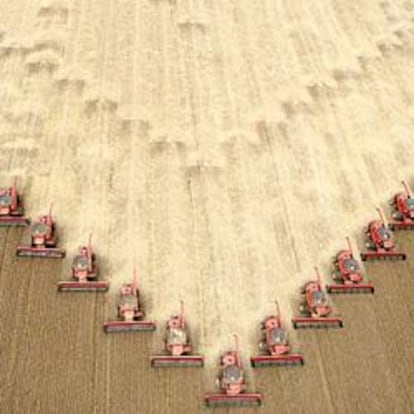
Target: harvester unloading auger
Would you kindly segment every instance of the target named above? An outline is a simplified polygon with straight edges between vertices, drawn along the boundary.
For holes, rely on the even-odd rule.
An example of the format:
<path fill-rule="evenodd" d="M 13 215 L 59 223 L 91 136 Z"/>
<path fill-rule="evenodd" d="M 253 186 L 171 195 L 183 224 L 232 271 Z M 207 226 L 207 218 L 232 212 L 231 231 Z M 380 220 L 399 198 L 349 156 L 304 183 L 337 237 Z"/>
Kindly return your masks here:
<path fill-rule="evenodd" d="M 403 186 L 405 191 L 396 194 L 390 202 L 390 205 L 395 209 L 392 213 L 392 218 L 389 223 L 390 229 L 395 230 L 399 230 L 414 229 L 414 199 L 408 186 L 406 182 L 402 181 Z"/>
<path fill-rule="evenodd" d="M 262 339 L 259 344 L 259 348 L 268 354 L 251 357 L 251 365 L 255 368 L 271 366 L 302 365 L 304 364 L 304 360 L 303 356 L 297 353 L 292 353 L 291 346 L 288 340 L 287 332 L 282 325 L 281 316 L 278 302 L 276 300 L 276 314 L 268 317 L 261 323 Z"/>
<path fill-rule="evenodd" d="M 191 355 L 192 349 L 188 332 L 186 321 L 184 317 L 184 305 L 182 300 L 180 304 L 181 306 L 180 313 L 171 316 L 166 325 L 166 329 L 164 341 L 165 349 L 167 355 L 152 356 L 150 359 L 152 367 L 165 367 L 169 366 L 192 367 L 202 367 L 204 364 L 204 357 L 197 355 Z"/>
<path fill-rule="evenodd" d="M 370 222 L 365 230 L 365 233 L 368 240 L 366 244 L 368 251 L 361 253 L 361 261 L 374 260 L 406 260 L 406 254 L 397 250 L 394 239 L 394 235 L 390 228 L 381 208 L 376 208 L 380 216 L 381 220 L 374 220 Z"/>
<path fill-rule="evenodd" d="M 104 292 L 108 290 L 109 286 L 109 282 L 105 281 L 98 281 L 99 269 L 96 263 L 96 257 L 92 249 L 91 242 L 91 236 L 90 234 L 88 245 L 81 246 L 78 253 L 74 258 L 72 263 L 71 274 L 73 280 L 69 281 L 60 281 L 57 286 L 59 291 L 99 291 Z"/>
<path fill-rule="evenodd" d="M 144 316 L 144 312 L 141 307 L 139 299 L 140 293 L 137 286 L 136 275 L 136 270 L 134 267 L 134 272 L 133 281 L 129 283 L 123 283 L 120 290 L 120 299 L 117 308 L 118 320 L 112 321 L 108 321 L 104 323 L 104 330 L 106 333 L 119 332 L 144 331 L 154 331 L 156 328 L 154 322 L 143 320 Z"/>
<path fill-rule="evenodd" d="M 332 277 L 335 282 L 336 283 L 325 286 L 328 293 L 374 293 L 375 289 L 372 283 L 364 280 L 360 266 L 353 254 L 351 242 L 349 237 L 346 237 L 348 248 L 347 250 L 341 250 L 334 259 L 333 265 L 334 267 Z"/>
<path fill-rule="evenodd" d="M 321 278 L 318 270 L 315 266 L 315 271 L 317 276 L 317 280 L 307 282 L 303 287 L 301 291 L 304 297 L 302 302 L 299 307 L 300 312 L 303 316 L 292 318 L 293 328 L 343 328 L 343 322 L 341 318 L 328 316 L 333 312 L 325 293 L 322 289 Z"/>
<path fill-rule="evenodd" d="M 31 241 L 29 246 L 22 245 L 18 246 L 16 254 L 21 257 L 57 258 L 63 258 L 67 254 L 65 250 L 57 247 L 57 238 L 55 222 L 52 217 L 52 204 L 47 215 L 39 216 L 35 222 L 31 226 L 31 236 L 30 234 Z"/>
<path fill-rule="evenodd" d="M 260 406 L 262 402 L 262 395 L 259 393 L 245 393 L 246 386 L 245 376 L 242 364 L 238 347 L 238 340 L 237 335 L 234 335 L 235 346 L 233 350 L 227 352 L 221 356 L 221 371 L 219 376 L 217 379 L 217 383 L 222 391 L 221 393 L 211 394 L 207 395 L 204 400 L 204 404 L 208 407 L 237 406 Z"/>
<path fill-rule="evenodd" d="M 9 188 L 0 188 L 0 227 L 13 226 L 25 226 L 29 224 L 30 220 L 24 216 L 24 209 L 22 197 L 18 194 L 16 186 L 16 179 L 13 186 Z"/>

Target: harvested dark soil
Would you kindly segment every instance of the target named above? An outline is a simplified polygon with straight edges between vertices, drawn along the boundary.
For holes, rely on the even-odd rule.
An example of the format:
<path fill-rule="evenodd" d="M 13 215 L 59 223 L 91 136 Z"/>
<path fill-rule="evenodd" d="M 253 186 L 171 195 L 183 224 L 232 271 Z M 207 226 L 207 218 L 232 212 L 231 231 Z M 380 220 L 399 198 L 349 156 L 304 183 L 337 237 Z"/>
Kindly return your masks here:
<path fill-rule="evenodd" d="M 152 333 L 135 334 L 105 335 L 102 330 L 102 322 L 109 316 L 104 294 L 57 294 L 56 282 L 62 278 L 60 261 L 19 259 L 14 256 L 15 248 L 21 234 L 21 230 L 0 230 L 1 277 L 0 284 L 1 344 L 0 363 L 2 370 L 0 413 L 124 413 L 173 414 L 205 412 L 200 404 L 204 393 L 214 390 L 214 372 L 200 369 L 149 369 L 149 358 L 153 344 Z M 317 413 L 321 411 L 332 413 L 410 413 L 414 404 L 413 386 L 414 374 L 414 338 L 412 297 L 414 293 L 412 278 L 414 267 L 414 233 L 400 233 L 399 238 L 401 247 L 407 250 L 409 258 L 406 262 L 369 264 L 367 268 L 376 288 L 375 296 L 361 295 L 333 296 L 335 306 L 344 319 L 344 330 L 300 331 L 291 334 L 296 346 L 305 353 L 306 362 L 304 367 L 255 370 L 253 379 L 256 387 L 265 395 L 261 413 Z M 238 409 L 215 409 L 216 413 L 234 413 Z M 256 413 L 258 409 L 243 409 L 243 413 Z"/>

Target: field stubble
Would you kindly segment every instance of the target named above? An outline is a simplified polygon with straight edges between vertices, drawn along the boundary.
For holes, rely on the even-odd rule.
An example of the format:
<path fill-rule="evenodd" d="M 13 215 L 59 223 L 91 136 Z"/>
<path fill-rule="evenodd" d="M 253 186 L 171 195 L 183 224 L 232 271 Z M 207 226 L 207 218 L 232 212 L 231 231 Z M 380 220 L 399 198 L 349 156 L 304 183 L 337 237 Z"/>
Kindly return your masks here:
<path fill-rule="evenodd" d="M 104 294 L 58 294 L 54 284 L 62 278 L 60 261 L 22 260 L 15 257 L 15 247 L 21 236 L 21 230 L 4 230 L 0 231 L 1 243 L 0 307 L 2 344 L 0 361 L 4 375 L 0 391 L 0 412 L 15 413 L 92 412 L 109 414 L 114 412 L 135 413 L 202 413 L 201 400 L 205 392 L 214 390 L 214 371 L 210 369 L 166 369 L 152 370 L 149 365 L 149 357 L 155 346 L 152 334 L 124 335 L 105 335 L 102 331 L 102 322 L 109 317 Z M 414 405 L 414 398 L 411 391 L 414 377 L 414 349 L 411 343 L 414 336 L 412 319 L 413 313 L 412 296 L 414 292 L 410 277 L 413 270 L 414 234 L 403 233 L 398 237 L 402 247 L 408 251 L 408 262 L 368 264 L 367 270 L 376 287 L 375 295 L 334 296 L 334 301 L 344 320 L 344 330 L 316 331 L 299 331 L 291 334 L 296 346 L 305 353 L 306 362 L 304 367 L 258 370 L 248 373 L 256 388 L 264 393 L 263 413 L 318 412 L 323 409 L 330 413 L 382 413 L 386 412 L 409 413 Z M 217 409 L 217 413 L 234 413 L 238 409 Z M 244 409 L 244 413 L 256 412 L 256 409 Z M 248 355 L 242 355 L 247 362 Z"/>

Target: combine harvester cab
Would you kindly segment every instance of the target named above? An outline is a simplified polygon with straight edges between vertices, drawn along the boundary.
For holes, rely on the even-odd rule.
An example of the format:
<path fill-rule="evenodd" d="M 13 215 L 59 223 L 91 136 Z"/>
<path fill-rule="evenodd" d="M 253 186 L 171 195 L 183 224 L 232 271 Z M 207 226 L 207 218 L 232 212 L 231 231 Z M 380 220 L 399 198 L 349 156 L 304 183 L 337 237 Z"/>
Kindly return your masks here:
<path fill-rule="evenodd" d="M 142 331 L 155 331 L 155 323 L 151 321 L 146 321 L 142 320 L 144 316 L 144 311 L 141 309 L 139 301 L 139 291 L 136 280 L 136 271 L 134 268 L 134 277 L 132 283 L 123 283 L 120 290 L 120 299 L 117 307 L 118 313 L 118 320 L 114 321 L 108 321 L 104 323 L 104 329 L 105 333 Z"/>
<path fill-rule="evenodd" d="M 207 395 L 204 400 L 204 406 L 211 408 L 215 407 L 236 406 L 244 407 L 249 406 L 260 406 L 262 403 L 262 395 L 259 393 L 246 393 L 245 391 L 246 387 L 245 376 L 240 357 L 236 335 L 234 335 L 235 339 L 235 346 L 234 350 L 226 352 L 221 358 L 221 372 L 217 380 L 217 382 L 222 392 L 221 393 L 211 394 Z"/>
<path fill-rule="evenodd" d="M 51 214 L 52 210 L 52 205 L 50 208 L 49 214 L 41 216 L 31 225 L 31 242 L 29 246 L 22 245 L 17 247 L 17 256 L 22 257 L 56 258 L 64 258 L 66 253 L 64 249 L 57 248 L 56 226 Z"/>
<path fill-rule="evenodd" d="M 188 330 L 184 316 L 183 302 L 181 300 L 181 310 L 180 314 L 172 316 L 167 323 L 164 342 L 167 355 L 153 356 L 150 358 L 151 366 L 156 368 L 157 367 L 202 367 L 204 364 L 204 357 L 196 355 L 191 355 L 192 347 L 189 339 Z"/>
<path fill-rule="evenodd" d="M 89 244 L 86 246 L 81 246 L 79 249 L 79 253 L 74 257 L 71 272 L 73 281 L 60 281 L 57 286 L 59 291 L 95 291 L 104 292 L 108 290 L 110 284 L 106 281 L 98 281 L 99 270 L 96 264 L 96 258 L 91 245 L 91 234 L 89 237 Z"/>
<path fill-rule="evenodd" d="M 366 244 L 368 251 L 361 253 L 361 261 L 376 260 L 406 260 L 406 254 L 397 250 L 394 239 L 394 234 L 390 229 L 381 208 L 377 208 L 377 210 L 382 220 L 375 220 L 370 222 L 367 229 L 365 231 L 368 241 Z"/>
<path fill-rule="evenodd" d="M 408 230 L 414 228 L 414 199 L 408 186 L 405 181 L 402 181 L 402 184 L 406 192 L 397 193 L 393 198 L 390 203 L 394 210 L 392 213 L 392 218 L 389 224 L 390 229 L 394 230 Z"/>
<path fill-rule="evenodd" d="M 336 283 L 325 286 L 328 293 L 374 293 L 375 289 L 372 283 L 364 280 L 361 269 L 359 264 L 353 255 L 351 242 L 349 237 L 347 237 L 348 249 L 340 251 L 334 259 L 334 270 L 332 274 L 332 278 Z"/>
<path fill-rule="evenodd" d="M 23 202 L 21 196 L 17 192 L 16 185 L 16 181 L 11 188 L 0 188 L 0 227 L 19 226 L 27 226 L 30 222 L 29 218 L 24 217 L 24 211 Z"/>
<path fill-rule="evenodd" d="M 262 340 L 259 344 L 260 349 L 267 352 L 267 355 L 251 356 L 251 364 L 253 368 L 256 368 L 272 366 L 287 366 L 304 365 L 304 360 L 303 356 L 297 353 L 292 353 L 286 330 L 282 327 L 281 316 L 279 306 L 276 300 L 276 315 L 269 316 L 262 324 Z"/>
<path fill-rule="evenodd" d="M 295 329 L 300 328 L 343 328 L 343 322 L 341 318 L 328 316 L 332 313 L 332 309 L 329 304 L 325 293 L 322 289 L 320 274 L 317 268 L 315 268 L 317 276 L 317 281 L 313 281 L 306 283 L 301 292 L 304 297 L 299 309 L 303 316 L 297 317 L 292 320 L 293 326 Z"/>

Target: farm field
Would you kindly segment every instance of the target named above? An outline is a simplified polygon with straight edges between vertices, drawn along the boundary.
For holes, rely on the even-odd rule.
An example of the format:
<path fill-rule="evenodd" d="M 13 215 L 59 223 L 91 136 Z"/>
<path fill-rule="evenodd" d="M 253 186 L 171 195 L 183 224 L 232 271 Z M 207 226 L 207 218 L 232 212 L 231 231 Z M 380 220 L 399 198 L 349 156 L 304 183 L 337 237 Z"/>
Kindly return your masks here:
<path fill-rule="evenodd" d="M 102 330 L 102 323 L 106 316 L 104 296 L 99 294 L 57 294 L 55 284 L 59 279 L 60 266 L 58 262 L 42 261 L 34 263 L 15 258 L 13 253 L 20 234 L 17 230 L 2 231 L 0 298 L 1 330 L 2 346 L 0 356 L 2 372 L 0 412 L 9 413 L 112 413 L 116 412 L 131 413 L 205 413 L 200 403 L 205 392 L 214 390 L 213 372 L 196 369 L 183 370 L 177 369 L 153 370 L 149 369 L 149 356 L 154 344 L 150 334 L 125 335 L 105 335 Z M 272 413 L 277 408 L 279 413 L 301 412 L 358 413 L 411 413 L 414 402 L 412 387 L 414 380 L 414 349 L 411 343 L 414 335 L 412 295 L 414 291 L 411 279 L 414 263 L 412 259 L 398 264 L 382 263 L 368 265 L 369 273 L 377 289 L 375 295 L 361 295 L 341 297 L 335 300 L 344 319 L 344 330 L 312 332 L 308 330 L 299 332 L 297 338 L 307 359 L 304 367 L 257 370 L 254 374 L 256 386 L 264 395 L 264 404 L 260 409 L 244 408 L 243 413 L 263 412 Z M 401 246 L 414 258 L 414 234 L 403 233 L 399 239 Z M 237 413 L 240 409 L 215 409 L 219 413 Z M 243 354 L 246 364 L 249 355 Z"/>
<path fill-rule="evenodd" d="M 0 187 L 12 185 L 13 179 L 24 196 L 27 215 L 33 218 L 47 211 L 52 201 L 61 245 L 68 250 L 64 261 L 16 260 L 14 249 L 23 236 L 22 229 L 0 229 L 0 365 L 7 381 L 0 381 L 0 413 L 130 413 L 199 413 L 202 393 L 213 390 L 218 358 L 231 344 L 230 335 L 237 331 L 244 360 L 257 352 L 259 322 L 272 311 L 277 298 L 286 322 L 295 314 L 299 287 L 312 276 L 316 265 L 328 283 L 331 257 L 345 246 L 345 236 L 351 236 L 354 245 L 363 246 L 362 229 L 376 214 L 377 205 L 389 212 L 388 199 L 401 189 L 402 178 L 414 188 L 412 167 L 414 159 L 414 2 L 379 0 L 307 2 L 300 0 L 253 1 L 181 0 L 0 0 Z M 409 253 L 408 262 L 365 265 L 377 288 L 376 295 L 333 297 L 334 310 L 344 316 L 344 331 L 289 332 L 292 340 L 307 356 L 305 368 L 247 371 L 251 387 L 266 394 L 262 412 L 403 413 L 413 412 L 414 365 L 413 290 L 410 277 L 414 267 L 414 235 L 400 232 L 397 239 Z M 207 358 L 204 370 L 150 371 L 148 356 L 161 350 L 161 329 L 153 334 L 104 336 L 102 321 L 113 318 L 120 283 L 130 280 L 135 265 L 146 314 L 161 326 L 183 299 L 195 349 Z M 56 294 L 56 282 L 66 278 L 75 249 L 87 241 L 89 232 L 110 290 L 107 294 Z"/>

